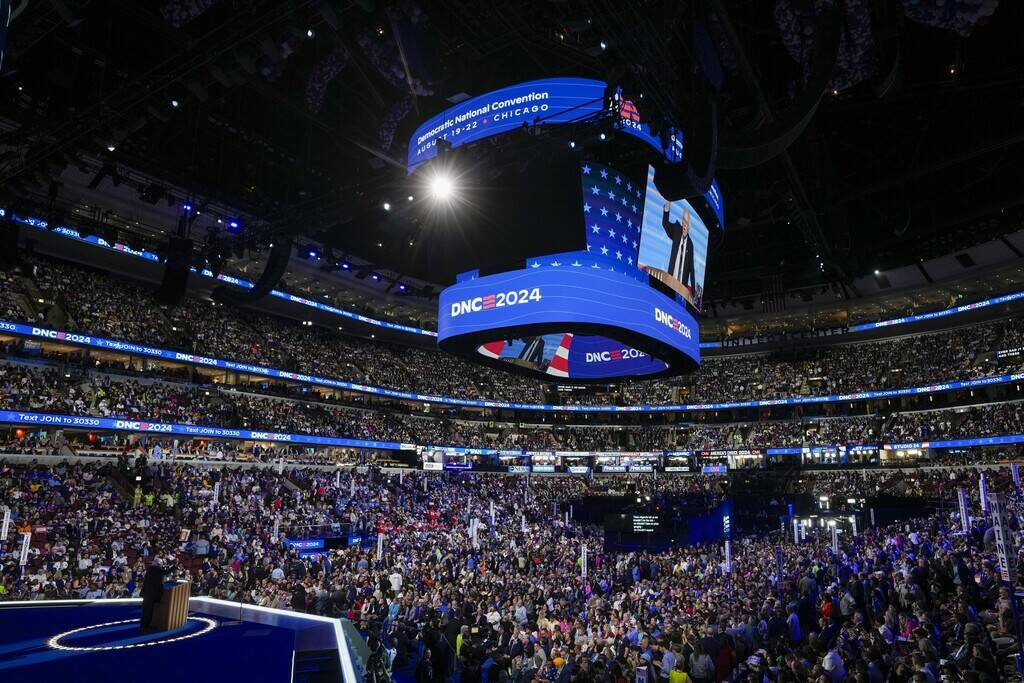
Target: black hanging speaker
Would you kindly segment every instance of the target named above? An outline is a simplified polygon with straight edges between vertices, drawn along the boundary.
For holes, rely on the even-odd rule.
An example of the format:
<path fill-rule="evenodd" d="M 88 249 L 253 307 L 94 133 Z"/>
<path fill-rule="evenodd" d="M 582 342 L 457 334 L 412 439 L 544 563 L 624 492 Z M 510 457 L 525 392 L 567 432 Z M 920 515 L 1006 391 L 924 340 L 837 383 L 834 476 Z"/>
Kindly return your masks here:
<path fill-rule="evenodd" d="M 176 304 L 185 293 L 192 259 L 193 243 L 191 239 L 179 237 L 171 237 L 168 246 L 163 278 L 156 295 L 159 302 L 171 305 Z"/>
<path fill-rule="evenodd" d="M 221 285 L 213 291 L 212 296 L 215 300 L 226 304 L 237 305 L 251 304 L 267 296 L 285 274 L 291 256 L 292 246 L 292 235 L 276 237 L 263 272 L 252 289 L 240 291 L 234 288 L 230 289 L 225 285 Z"/>
<path fill-rule="evenodd" d="M 671 201 L 700 197 L 710 188 L 716 172 L 719 151 L 718 96 L 723 80 L 722 69 L 717 56 L 717 51 L 702 21 L 697 21 L 694 26 L 693 40 L 700 69 L 695 76 L 695 95 L 686 132 L 686 160 L 680 163 L 668 163 L 661 161 L 655 163 L 655 185 L 662 196 Z"/>

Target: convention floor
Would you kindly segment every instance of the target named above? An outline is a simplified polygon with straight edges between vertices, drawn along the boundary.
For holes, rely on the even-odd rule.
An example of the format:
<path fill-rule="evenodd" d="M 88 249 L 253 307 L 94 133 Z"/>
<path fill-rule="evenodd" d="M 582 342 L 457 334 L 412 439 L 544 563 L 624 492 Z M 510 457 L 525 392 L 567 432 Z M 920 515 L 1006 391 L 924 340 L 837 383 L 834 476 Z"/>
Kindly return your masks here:
<path fill-rule="evenodd" d="M 120 681 L 144 683 L 178 683 L 207 680 L 290 681 L 296 633 L 289 629 L 249 622 L 235 623 L 194 611 L 184 626 L 174 631 L 143 634 L 138 631 L 139 605 L 108 605 L 88 604 L 56 607 L 12 607 L 0 609 L 0 682 L 17 683 L 24 681 Z"/>

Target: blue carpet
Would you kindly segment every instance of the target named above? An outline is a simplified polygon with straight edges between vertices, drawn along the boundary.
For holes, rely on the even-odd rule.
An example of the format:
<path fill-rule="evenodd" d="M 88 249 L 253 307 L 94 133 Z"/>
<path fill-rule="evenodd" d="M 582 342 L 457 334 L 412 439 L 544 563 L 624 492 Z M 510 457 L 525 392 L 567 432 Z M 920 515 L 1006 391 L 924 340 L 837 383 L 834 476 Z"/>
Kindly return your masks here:
<path fill-rule="evenodd" d="M 138 605 L 92 605 L 72 607 L 33 607 L 0 609 L 0 681 L 7 683 L 50 681 L 120 681 L 144 683 L 177 683 L 192 680 L 289 681 L 295 640 L 294 631 L 261 624 L 225 625 L 222 620 L 214 619 L 218 626 L 211 631 L 198 635 L 208 624 L 191 620 L 182 628 L 169 632 L 140 634 L 137 622 L 114 624 L 69 635 L 60 640 L 61 645 L 76 647 L 110 647 L 137 646 L 105 651 L 60 651 L 48 646 L 47 641 L 57 634 L 77 628 L 140 617 Z M 147 642 L 194 635 L 180 641 L 144 646 Z"/>

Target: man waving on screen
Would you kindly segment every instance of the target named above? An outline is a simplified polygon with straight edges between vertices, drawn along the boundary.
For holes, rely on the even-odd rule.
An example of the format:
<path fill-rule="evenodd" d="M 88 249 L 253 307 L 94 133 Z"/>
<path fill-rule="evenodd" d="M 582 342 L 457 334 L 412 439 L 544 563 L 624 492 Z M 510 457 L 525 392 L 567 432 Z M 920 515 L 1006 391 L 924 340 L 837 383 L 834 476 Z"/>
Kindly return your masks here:
<path fill-rule="evenodd" d="M 683 208 L 682 223 L 670 222 L 670 216 L 671 202 L 665 202 L 663 210 L 662 225 L 671 243 L 668 273 L 693 292 L 695 288 L 695 279 L 693 249 L 693 244 L 689 237 L 691 219 L 688 206 Z"/>

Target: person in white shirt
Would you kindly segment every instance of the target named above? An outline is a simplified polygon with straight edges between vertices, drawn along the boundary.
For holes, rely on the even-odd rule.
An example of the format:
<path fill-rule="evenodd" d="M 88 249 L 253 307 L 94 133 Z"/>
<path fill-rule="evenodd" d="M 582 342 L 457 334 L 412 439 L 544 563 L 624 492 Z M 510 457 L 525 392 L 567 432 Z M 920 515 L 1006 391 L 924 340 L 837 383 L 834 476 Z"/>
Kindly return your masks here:
<path fill-rule="evenodd" d="M 845 666 L 841 657 L 836 649 L 832 649 L 823 657 L 822 664 L 823 668 L 834 683 L 838 683 L 846 678 Z"/>
<path fill-rule="evenodd" d="M 515 616 L 516 622 L 520 625 L 525 625 L 528 620 L 528 613 L 526 607 L 521 601 L 517 606 L 515 612 Z"/>

